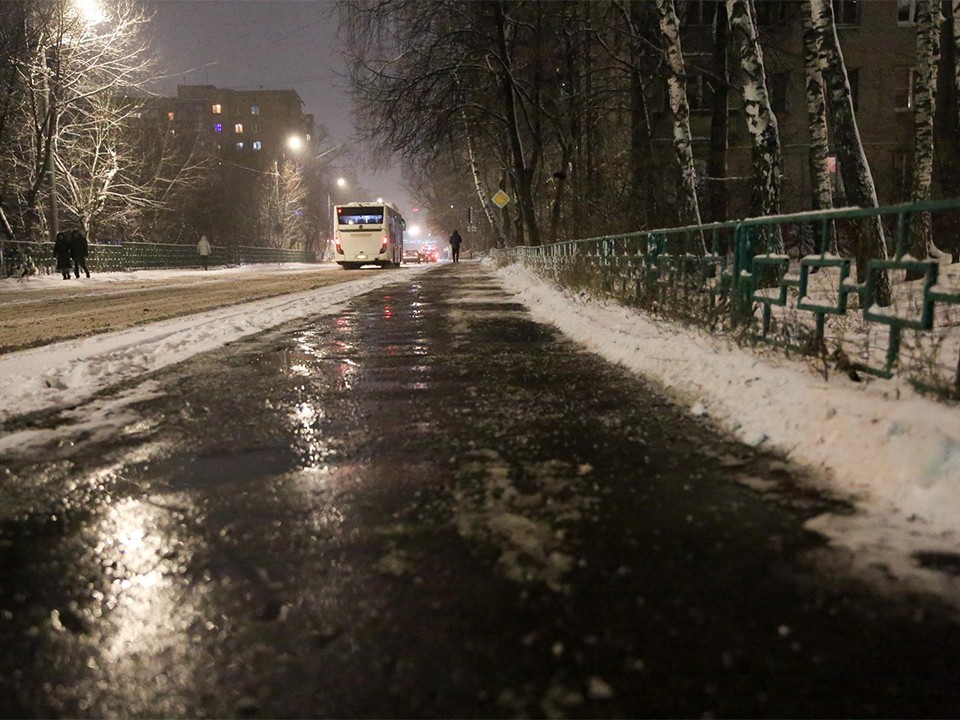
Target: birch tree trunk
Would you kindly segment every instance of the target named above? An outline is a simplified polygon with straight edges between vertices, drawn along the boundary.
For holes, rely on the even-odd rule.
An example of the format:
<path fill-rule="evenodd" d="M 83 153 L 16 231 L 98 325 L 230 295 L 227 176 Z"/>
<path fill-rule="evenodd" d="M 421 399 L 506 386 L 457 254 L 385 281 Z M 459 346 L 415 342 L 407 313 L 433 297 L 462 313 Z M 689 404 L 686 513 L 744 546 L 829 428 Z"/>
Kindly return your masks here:
<path fill-rule="evenodd" d="M 929 199 L 931 186 L 934 150 L 934 118 L 936 107 L 936 87 L 938 67 L 940 58 L 940 39 L 941 15 L 938 0 L 915 0 L 916 45 L 917 49 L 914 88 L 914 160 L 911 201 L 919 203 Z M 920 213 L 913 216 L 908 252 L 916 259 L 939 258 L 944 254 L 934 246 L 930 213 Z M 916 272 L 908 272 L 907 279 L 918 279 L 924 274 Z"/>
<path fill-rule="evenodd" d="M 818 62 L 827 91 L 828 106 L 832 115 L 835 147 L 839 159 L 847 201 L 860 207 L 869 208 L 878 206 L 876 189 L 863 148 L 856 120 L 848 78 L 837 34 L 831 0 L 810 0 L 812 24 L 820 47 Z M 885 237 L 880 217 L 863 220 L 855 249 L 857 278 L 860 283 L 866 281 L 868 259 L 886 259 L 888 255 Z M 885 306 L 890 304 L 891 294 L 888 276 L 885 271 L 879 271 L 876 280 L 876 302 Z"/>
<path fill-rule="evenodd" d="M 832 191 L 828 166 L 829 146 L 824 82 L 818 62 L 818 57 L 821 53 L 821 44 L 818 40 L 812 24 L 809 0 L 804 0 L 802 8 L 803 48 L 805 71 L 805 86 L 808 122 L 810 126 L 810 146 L 808 159 L 811 187 L 811 207 L 816 210 L 824 210 L 832 207 Z M 830 248 L 824 248 L 824 240 L 820 224 L 816 223 L 813 229 L 814 235 L 817 239 L 817 251 L 822 252 L 826 249 L 833 254 L 837 254 L 836 231 L 830 232 Z"/>
<path fill-rule="evenodd" d="M 954 77 L 957 96 L 957 107 L 958 123 L 960 123 L 960 0 L 952 0 L 951 4 L 954 68 Z"/>
<path fill-rule="evenodd" d="M 473 183 L 478 197 L 479 203 L 490 226 L 495 231 L 497 239 L 497 248 L 502 249 L 506 247 L 506 239 L 501 216 L 494 213 L 492 204 L 484 187 L 475 153 L 472 133 L 465 112 L 461 110 L 461 116 L 464 127 L 464 134 Z"/>
<path fill-rule="evenodd" d="M 506 14 L 506 0 L 499 0 L 494 5 L 495 11 L 497 44 L 500 57 L 498 74 L 501 91 L 503 95 L 515 190 L 519 212 L 520 229 L 526 232 L 530 245 L 540 246 L 540 233 L 535 210 L 532 187 L 532 174 L 529 169 L 521 135 L 517 92 L 512 70 L 510 44 L 508 40 L 508 22 Z"/>
<path fill-rule="evenodd" d="M 680 173 L 678 193 L 679 199 L 680 220 L 682 224 L 697 225 L 701 224 L 701 220 L 696 189 L 696 172 L 693 160 L 691 132 L 689 122 L 689 106 L 686 91 L 686 78 L 679 31 L 679 27 L 674 0 L 656 0 L 657 7 L 667 63 L 669 69 L 668 86 L 670 105 L 674 120 L 673 139 L 675 151 Z"/>
<path fill-rule="evenodd" d="M 758 42 L 756 27 L 749 0 L 725 0 L 732 39 L 739 59 L 746 126 L 751 139 L 753 173 L 752 213 L 757 216 L 779 215 L 780 207 L 781 173 L 781 153 L 778 124 L 771 107 L 766 82 L 762 51 Z M 784 249 L 778 232 L 775 238 L 768 239 L 768 252 L 781 253 Z"/>

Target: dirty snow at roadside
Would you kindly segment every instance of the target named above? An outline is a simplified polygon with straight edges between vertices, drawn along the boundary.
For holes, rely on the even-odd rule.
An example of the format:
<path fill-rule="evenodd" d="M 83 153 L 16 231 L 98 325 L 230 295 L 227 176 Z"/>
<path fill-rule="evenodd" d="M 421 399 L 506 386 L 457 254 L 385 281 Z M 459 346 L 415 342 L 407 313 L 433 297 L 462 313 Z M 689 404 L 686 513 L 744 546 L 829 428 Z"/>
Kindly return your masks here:
<path fill-rule="evenodd" d="M 107 388 L 184 360 L 193 355 L 220 347 L 232 341 L 302 317 L 335 312 L 338 304 L 355 296 L 399 280 L 395 273 L 359 273 L 356 280 L 314 290 L 276 297 L 93 336 L 0 355 L 0 424 L 17 415 L 45 409 L 74 406 Z M 94 276 L 107 293 L 117 283 L 155 279 L 175 279 L 198 272 L 154 270 L 129 273 L 102 273 Z M 64 282 L 61 278 L 39 277 L 19 286 L 21 290 Z M 18 287 L 16 281 L 4 280 L 0 292 Z M 403 277 L 408 278 L 426 270 L 409 268 Z M 235 272 L 240 269 L 224 269 L 221 273 Z M 85 287 L 91 281 L 83 279 Z"/>
<path fill-rule="evenodd" d="M 955 558 L 960 549 L 960 409 L 916 394 L 904 381 L 878 379 L 854 384 L 842 372 L 826 380 L 806 364 L 771 353 L 762 357 L 734 346 L 727 339 L 673 324 L 659 323 L 636 311 L 555 288 L 520 266 L 512 265 L 496 271 L 508 290 L 517 294 L 537 320 L 551 324 L 596 353 L 647 378 L 693 414 L 705 417 L 749 445 L 767 448 L 814 470 L 827 492 L 853 503 L 859 511 L 854 515 L 824 514 L 808 522 L 807 527 L 831 538 L 834 543 L 852 550 L 859 567 L 884 566 L 889 572 L 960 599 L 960 576 L 925 570 L 917 558 L 946 553 Z"/>

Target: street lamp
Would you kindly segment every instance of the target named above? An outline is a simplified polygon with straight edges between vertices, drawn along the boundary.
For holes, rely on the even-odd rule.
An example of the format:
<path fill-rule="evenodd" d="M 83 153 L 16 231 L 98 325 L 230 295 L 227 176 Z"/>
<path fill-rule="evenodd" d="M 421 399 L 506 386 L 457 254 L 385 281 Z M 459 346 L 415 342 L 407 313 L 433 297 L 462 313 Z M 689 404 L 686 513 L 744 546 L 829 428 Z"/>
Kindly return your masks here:
<path fill-rule="evenodd" d="M 277 220 L 273 227 L 277 237 L 275 244 L 279 247 L 283 245 L 283 237 L 285 222 L 284 214 L 281 209 L 280 184 L 281 176 L 286 173 L 286 149 L 297 155 L 304 146 L 303 140 L 298 134 L 288 135 L 281 145 L 279 153 L 274 160 L 274 204 Z"/>
<path fill-rule="evenodd" d="M 54 44 L 48 53 L 43 53 L 47 71 L 43 77 L 43 86 L 47 102 L 47 126 L 49 151 L 47 155 L 47 176 L 50 182 L 50 242 L 56 242 L 60 227 L 60 220 L 57 204 L 57 135 L 60 131 L 60 111 L 57 105 L 57 89 L 51 85 L 53 78 L 49 77 L 54 71 L 59 78 L 60 72 L 60 49 Z M 83 23 L 85 29 L 98 25 L 107 19 L 97 0 L 74 0 L 73 8 Z M 71 42 L 70 35 L 63 35 L 63 42 Z"/>
<path fill-rule="evenodd" d="M 333 240 L 334 228 L 334 222 L 332 206 L 332 198 L 329 189 L 327 195 L 327 221 L 329 224 L 327 230 L 327 236 L 324 241 L 324 248 L 323 257 L 326 257 L 328 250 L 331 250 L 331 244 Z M 338 177 L 336 181 L 337 188 L 344 189 L 347 185 L 347 181 L 342 177 Z"/>
<path fill-rule="evenodd" d="M 57 136 L 59 132 L 59 111 L 56 101 L 56 88 L 51 86 L 50 72 L 54 70 L 51 66 L 51 59 L 55 59 L 57 76 L 59 76 L 61 59 L 59 50 L 55 45 L 49 48 L 50 52 L 45 52 L 45 64 L 48 72 L 44 74 L 43 81 L 48 113 L 49 150 L 47 155 L 49 188 L 49 224 L 50 240 L 55 243 L 59 228 L 56 167 L 57 157 Z M 107 19 L 99 5 L 98 0 L 74 0 L 73 6 L 86 28 L 92 27 Z M 63 39 L 66 43 L 71 41 L 70 36 L 64 34 Z"/>

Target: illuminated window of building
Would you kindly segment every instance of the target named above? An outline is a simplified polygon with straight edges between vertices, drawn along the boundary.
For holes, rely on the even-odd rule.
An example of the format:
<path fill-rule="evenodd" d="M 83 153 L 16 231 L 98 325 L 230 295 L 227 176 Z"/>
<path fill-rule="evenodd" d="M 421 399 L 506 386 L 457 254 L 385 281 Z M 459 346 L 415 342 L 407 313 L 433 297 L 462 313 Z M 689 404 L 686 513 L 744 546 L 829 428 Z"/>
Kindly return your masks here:
<path fill-rule="evenodd" d="M 213 104 L 212 107 L 212 113 L 215 114 L 221 114 L 222 110 L 220 104 Z"/>
<path fill-rule="evenodd" d="M 243 132 L 243 125 L 240 123 L 236 123 L 234 127 L 234 132 L 237 134 L 242 134 Z"/>
<path fill-rule="evenodd" d="M 250 114 L 253 115 L 260 115 L 260 107 L 256 105 L 252 105 L 250 109 Z"/>
<path fill-rule="evenodd" d="M 242 141 L 236 143 L 236 150 L 241 151 L 239 150 L 243 150 L 244 146 L 244 144 Z"/>
<path fill-rule="evenodd" d="M 256 151 L 260 150 L 262 149 L 262 145 L 261 141 L 257 140 L 254 140 L 252 144 L 252 149 Z"/>
<path fill-rule="evenodd" d="M 213 127 L 214 131 L 217 133 L 222 133 L 223 129 L 222 124 L 220 123 L 215 123 Z"/>
<path fill-rule="evenodd" d="M 169 122 L 170 121 L 174 121 L 175 115 L 176 114 L 172 111 L 171 111 L 167 113 L 168 117 Z"/>

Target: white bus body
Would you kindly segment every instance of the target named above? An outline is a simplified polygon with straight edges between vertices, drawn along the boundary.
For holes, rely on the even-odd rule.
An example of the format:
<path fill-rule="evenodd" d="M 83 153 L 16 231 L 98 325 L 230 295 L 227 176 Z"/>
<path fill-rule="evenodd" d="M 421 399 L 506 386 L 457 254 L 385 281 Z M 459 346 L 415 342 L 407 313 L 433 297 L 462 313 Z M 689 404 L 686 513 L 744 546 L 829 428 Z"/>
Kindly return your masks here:
<path fill-rule="evenodd" d="M 379 202 L 354 202 L 334 207 L 334 237 L 336 249 L 336 262 L 345 268 L 358 268 L 364 265 L 376 264 L 382 267 L 400 267 L 403 255 L 403 232 L 406 224 L 399 212 L 390 204 Z"/>

